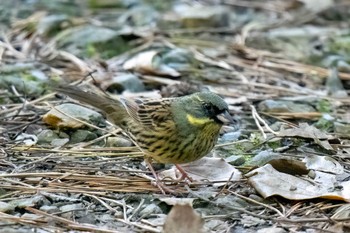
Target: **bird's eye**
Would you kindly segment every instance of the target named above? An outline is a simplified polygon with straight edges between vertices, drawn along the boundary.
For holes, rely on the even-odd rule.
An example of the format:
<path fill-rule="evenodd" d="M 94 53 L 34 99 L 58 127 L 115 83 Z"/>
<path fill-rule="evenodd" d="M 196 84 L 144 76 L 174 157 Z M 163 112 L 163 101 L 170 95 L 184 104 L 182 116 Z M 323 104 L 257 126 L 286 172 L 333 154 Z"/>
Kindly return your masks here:
<path fill-rule="evenodd" d="M 207 115 L 210 116 L 215 115 L 213 106 L 212 105 L 207 103 L 203 103 L 203 108 Z"/>
<path fill-rule="evenodd" d="M 212 106 L 211 105 L 207 103 L 203 103 L 203 107 L 207 110 L 213 109 L 212 108 Z"/>

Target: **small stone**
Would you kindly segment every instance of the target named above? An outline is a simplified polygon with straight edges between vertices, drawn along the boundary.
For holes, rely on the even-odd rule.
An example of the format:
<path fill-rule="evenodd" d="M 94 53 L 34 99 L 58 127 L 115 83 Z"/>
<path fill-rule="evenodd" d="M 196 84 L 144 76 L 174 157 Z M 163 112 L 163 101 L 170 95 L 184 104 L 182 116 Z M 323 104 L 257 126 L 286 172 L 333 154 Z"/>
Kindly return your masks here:
<path fill-rule="evenodd" d="M 152 203 L 153 204 L 148 205 L 143 209 L 140 211 L 139 216 L 146 217 L 151 215 L 152 214 L 158 214 L 162 213 L 162 212 L 161 208 L 157 205 Z"/>
<path fill-rule="evenodd" d="M 60 211 L 65 213 L 61 214 L 62 217 L 70 219 L 72 218 L 74 213 L 75 213 L 75 210 L 80 210 L 80 212 L 83 208 L 83 204 L 82 203 L 78 203 L 76 204 L 71 204 L 62 206 L 59 208 L 59 212 Z"/>
<path fill-rule="evenodd" d="M 19 135 L 15 139 L 18 144 L 20 142 L 26 145 L 27 146 L 31 146 L 36 144 L 38 140 L 36 135 L 29 134 L 23 133 Z"/>
<path fill-rule="evenodd" d="M 233 132 L 225 133 L 220 139 L 221 142 L 228 142 L 237 141 L 241 134 L 241 132 L 239 131 L 235 131 L 237 132 Z"/>
<path fill-rule="evenodd" d="M 222 6 L 210 6 L 196 5 L 192 6 L 184 5 L 180 5 L 175 8 L 175 12 L 179 15 L 182 25 L 187 28 L 204 27 L 225 27 L 229 26 L 229 21 L 230 17 L 228 9 Z"/>
<path fill-rule="evenodd" d="M 280 100 L 266 100 L 259 103 L 258 107 L 260 111 L 268 112 L 272 112 L 276 113 L 281 112 L 295 113 L 310 112 L 315 112 L 316 110 L 311 105 L 302 103 L 296 103 L 292 101 Z"/>
<path fill-rule="evenodd" d="M 28 213 L 24 213 L 21 217 L 25 219 L 30 219 L 37 220 L 42 219 L 42 216 L 40 215 L 32 214 Z"/>
<path fill-rule="evenodd" d="M 43 130 L 37 135 L 38 139 L 38 144 L 49 144 L 55 139 L 59 139 L 59 137 L 53 130 L 45 129 L 47 130 Z"/>
<path fill-rule="evenodd" d="M 55 107 L 43 116 L 43 121 L 47 124 L 52 126 L 56 128 L 71 128 L 76 129 L 85 127 L 85 124 L 79 121 L 74 120 L 73 117 L 83 121 L 97 125 L 101 125 L 101 124 L 105 125 L 105 122 L 101 114 L 88 108 L 79 105 L 67 103 Z"/>
<path fill-rule="evenodd" d="M 101 87 L 112 93 L 114 92 L 121 93 L 126 90 L 132 92 L 140 92 L 145 91 L 145 87 L 143 83 L 139 78 L 139 77 L 133 74 L 122 74 L 124 75 L 119 75 L 115 77 L 113 77 L 111 81 L 107 82 Z"/>
<path fill-rule="evenodd" d="M 38 34 L 45 35 L 47 35 L 46 36 L 54 33 L 61 29 L 62 26 L 64 22 L 65 22 L 69 23 L 69 19 L 67 15 L 60 14 L 58 15 L 49 15 L 42 18 L 39 22 L 37 26 L 37 30 Z"/>
<path fill-rule="evenodd" d="M 281 156 L 277 153 L 275 153 L 269 150 L 265 150 L 260 152 L 252 158 L 250 162 L 249 161 L 249 165 L 258 166 L 262 166 L 269 162 L 270 161 L 274 159 L 280 158 Z"/>
<path fill-rule="evenodd" d="M 20 208 L 31 207 L 40 205 L 40 203 L 44 203 L 42 202 L 46 199 L 45 197 L 40 195 L 37 195 L 30 198 L 22 199 L 20 199 L 14 200 L 9 203 L 10 204 L 18 208 Z"/>
<path fill-rule="evenodd" d="M 57 206 L 49 205 L 51 206 L 45 205 L 41 207 L 39 207 L 41 208 L 39 209 L 43 211 L 51 214 L 59 211 Z"/>
<path fill-rule="evenodd" d="M 0 212 L 1 212 L 5 213 L 13 210 L 14 208 L 14 206 L 5 202 L 0 201 Z"/>
<path fill-rule="evenodd" d="M 51 141 L 51 145 L 55 147 L 60 147 L 68 143 L 69 141 L 69 139 L 68 138 L 65 138 L 61 139 L 54 139 Z"/>
<path fill-rule="evenodd" d="M 74 144 L 75 143 L 79 143 L 85 141 L 89 141 L 97 138 L 97 136 L 96 134 L 91 132 L 87 130 L 77 130 L 71 135 L 71 139 L 70 142 Z"/>
<path fill-rule="evenodd" d="M 59 208 L 59 210 L 63 212 L 68 211 L 79 210 L 77 209 L 81 210 L 83 208 L 83 204 L 82 203 L 78 203 L 76 204 L 72 204 L 64 205 Z"/>
<path fill-rule="evenodd" d="M 339 122 L 334 122 L 334 129 L 335 133 L 343 134 L 346 135 L 350 135 L 350 124 L 347 124 Z"/>
<path fill-rule="evenodd" d="M 107 140 L 106 146 L 109 147 L 129 147 L 133 145 L 133 144 L 130 140 L 120 137 L 109 137 Z"/>
<path fill-rule="evenodd" d="M 232 155 L 225 159 L 225 161 L 234 166 L 240 166 L 244 164 L 245 162 L 245 158 L 242 156 L 236 155 Z"/>
<path fill-rule="evenodd" d="M 272 226 L 274 227 L 269 227 L 257 230 L 257 233 L 285 233 L 288 232 L 284 229 L 280 227 L 278 227 Z"/>

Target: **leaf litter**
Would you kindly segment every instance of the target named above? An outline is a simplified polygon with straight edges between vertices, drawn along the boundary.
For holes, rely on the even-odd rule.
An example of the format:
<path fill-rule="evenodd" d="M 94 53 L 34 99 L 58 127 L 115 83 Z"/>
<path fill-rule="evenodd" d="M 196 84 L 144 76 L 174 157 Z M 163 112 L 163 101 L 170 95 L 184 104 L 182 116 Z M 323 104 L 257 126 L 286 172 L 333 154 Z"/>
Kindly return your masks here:
<path fill-rule="evenodd" d="M 1 26 L 0 49 L 2 75 L 0 80 L 0 227 L 5 230 L 28 231 L 34 229 L 44 232 L 60 231 L 83 232 L 233 232 L 297 232 L 312 231 L 345 232 L 348 228 L 349 206 L 349 109 L 349 48 L 347 28 L 349 13 L 344 10 L 348 4 L 343 1 L 288 1 L 270 0 L 263 3 L 256 1 L 233 1 L 217 6 L 209 1 L 187 2 L 175 1 L 152 3 L 147 1 L 123 2 L 97 1 L 51 2 L 40 1 L 23 4 L 19 1 L 9 1 L 1 5 L 0 22 Z M 95 85 L 104 91 L 130 98 L 152 98 L 180 96 L 207 89 L 222 95 L 229 104 L 231 114 L 237 116 L 240 122 L 238 141 L 231 136 L 237 127 L 230 125 L 224 127 L 218 144 L 211 155 L 192 164 L 182 166 L 194 180 L 177 182 L 176 169 L 168 165 L 155 165 L 156 169 L 167 178 L 165 182 L 174 192 L 165 196 L 153 185 L 154 178 L 142 162 L 143 156 L 133 142 L 103 119 L 87 119 L 73 111 L 81 107 L 75 102 L 70 104 L 69 114 L 58 113 L 48 119 L 46 114 L 69 101 L 49 90 L 48 86 L 62 82 L 74 84 Z M 78 130 L 68 124 L 55 127 L 61 119 L 79 125 Z M 238 156 L 234 166 L 224 160 Z"/>

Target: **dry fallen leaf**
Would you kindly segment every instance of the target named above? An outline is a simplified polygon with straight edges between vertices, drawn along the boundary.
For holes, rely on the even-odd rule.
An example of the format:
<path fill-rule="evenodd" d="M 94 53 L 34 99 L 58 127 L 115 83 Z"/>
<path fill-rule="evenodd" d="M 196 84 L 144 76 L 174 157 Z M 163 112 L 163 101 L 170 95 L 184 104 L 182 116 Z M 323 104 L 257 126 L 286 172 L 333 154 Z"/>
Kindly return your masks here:
<path fill-rule="evenodd" d="M 324 172 L 328 172 L 334 174 L 341 174 L 345 171 L 344 170 L 342 166 L 339 162 L 332 158 L 328 156 L 309 155 L 304 158 L 303 161 L 309 170 L 310 169 Z"/>
<path fill-rule="evenodd" d="M 248 180 L 253 187 L 265 198 L 275 195 L 278 195 L 291 200 L 299 200 L 317 198 L 333 199 L 336 200 L 350 201 L 350 181 L 339 183 L 335 182 L 335 175 L 320 172 L 316 172 L 316 176 L 314 180 L 310 178 L 304 179 L 287 174 L 279 172 L 273 168 L 270 164 L 264 166 L 249 172 L 246 176 L 250 178 Z"/>
<path fill-rule="evenodd" d="M 350 216 L 350 204 L 347 204 L 340 206 L 335 212 L 332 216 L 331 218 L 349 218 Z"/>
<path fill-rule="evenodd" d="M 306 123 L 302 123 L 300 124 L 299 124 L 298 128 L 282 129 L 278 134 L 279 137 L 299 137 L 313 139 L 329 139 L 333 138 L 329 135 L 316 128 L 313 126 L 311 126 Z"/>
<path fill-rule="evenodd" d="M 333 148 L 328 141 L 328 140 L 333 139 L 335 138 L 325 133 L 313 126 L 311 126 L 306 123 L 300 123 L 298 127 L 298 128 L 283 129 L 282 128 L 278 134 L 279 137 L 298 137 L 302 138 L 313 139 L 316 144 L 317 144 L 326 150 L 334 152 Z"/>
<path fill-rule="evenodd" d="M 172 197 L 168 197 L 166 198 L 160 198 L 159 200 L 166 203 L 167 204 L 172 206 L 177 205 L 188 205 L 192 206 L 193 205 L 193 201 L 196 199 L 192 198 L 178 198 Z"/>
<path fill-rule="evenodd" d="M 203 228 L 204 222 L 203 220 L 198 213 L 195 212 L 193 208 L 189 205 L 182 205 L 176 204 L 171 210 L 168 215 L 165 221 L 164 226 L 163 232 L 166 233 L 202 233 L 204 232 Z"/>
<path fill-rule="evenodd" d="M 205 157 L 201 159 L 191 163 L 180 165 L 190 177 L 194 180 L 206 180 L 211 182 L 218 181 L 223 181 L 213 184 L 216 186 L 223 186 L 230 178 L 230 181 L 238 181 L 241 177 L 241 172 L 221 158 L 213 158 Z M 169 177 L 175 179 L 180 176 L 177 175 L 178 170 L 174 167 L 170 169 L 159 173 L 160 178 Z"/>
<path fill-rule="evenodd" d="M 159 53 L 158 51 L 151 50 L 153 51 L 148 51 L 140 53 L 128 60 L 124 63 L 123 68 L 126 70 L 133 70 L 142 73 L 147 74 L 168 75 L 174 77 L 179 77 L 180 75 L 181 74 L 174 69 L 164 64 L 160 64 L 160 60 Z"/>
<path fill-rule="evenodd" d="M 305 163 L 297 159 L 289 158 L 291 157 L 287 157 L 285 158 L 279 158 L 271 160 L 268 163 L 272 165 L 274 169 L 278 170 L 277 171 L 293 175 L 305 175 L 309 173 L 309 171 L 306 166 Z"/>

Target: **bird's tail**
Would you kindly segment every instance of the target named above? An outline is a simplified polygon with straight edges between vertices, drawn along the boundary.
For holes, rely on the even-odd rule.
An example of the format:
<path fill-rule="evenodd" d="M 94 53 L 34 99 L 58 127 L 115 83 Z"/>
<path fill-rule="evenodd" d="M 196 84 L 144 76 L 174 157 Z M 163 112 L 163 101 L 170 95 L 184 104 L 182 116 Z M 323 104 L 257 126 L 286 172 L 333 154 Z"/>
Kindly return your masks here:
<path fill-rule="evenodd" d="M 106 114 L 107 118 L 110 122 L 123 128 L 124 124 L 124 120 L 126 119 L 128 114 L 123 104 L 120 100 L 114 99 L 105 95 L 99 94 L 94 93 L 90 91 L 84 91 L 76 87 L 72 86 L 65 86 L 63 87 L 58 87 L 52 88 L 56 91 L 64 94 L 74 99 L 79 101 L 90 105 L 102 111 Z"/>

